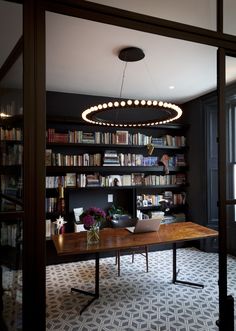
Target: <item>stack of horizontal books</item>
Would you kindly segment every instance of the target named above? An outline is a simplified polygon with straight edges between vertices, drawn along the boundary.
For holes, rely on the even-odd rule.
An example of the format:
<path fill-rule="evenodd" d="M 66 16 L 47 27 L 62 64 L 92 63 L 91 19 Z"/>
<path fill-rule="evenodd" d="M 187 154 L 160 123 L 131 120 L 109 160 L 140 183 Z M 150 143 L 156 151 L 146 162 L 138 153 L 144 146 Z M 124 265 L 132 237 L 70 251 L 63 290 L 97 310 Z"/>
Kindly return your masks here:
<path fill-rule="evenodd" d="M 118 157 L 117 151 L 113 150 L 107 150 L 104 152 L 103 165 L 104 166 L 120 166 L 119 155 Z"/>

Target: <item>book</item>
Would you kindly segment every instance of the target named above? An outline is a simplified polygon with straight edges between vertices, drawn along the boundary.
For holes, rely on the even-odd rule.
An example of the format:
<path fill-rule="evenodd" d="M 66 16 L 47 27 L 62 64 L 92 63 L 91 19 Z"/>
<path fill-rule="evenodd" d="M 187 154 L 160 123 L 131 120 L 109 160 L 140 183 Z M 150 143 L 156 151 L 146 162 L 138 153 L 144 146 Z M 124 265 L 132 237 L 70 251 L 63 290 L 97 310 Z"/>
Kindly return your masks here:
<path fill-rule="evenodd" d="M 132 185 L 131 174 L 125 174 L 123 175 L 122 176 L 122 180 L 123 186 L 130 186 Z"/>
<path fill-rule="evenodd" d="M 99 174 L 88 174 L 86 178 L 86 186 L 89 187 L 96 187 L 100 186 L 100 181 Z"/>
<path fill-rule="evenodd" d="M 52 150 L 50 149 L 46 149 L 45 154 L 45 165 L 47 166 L 51 166 L 52 164 Z"/>
<path fill-rule="evenodd" d="M 51 226 L 52 228 L 51 223 L 51 219 L 46 219 L 45 225 L 46 224 L 45 236 L 47 237 L 51 237 Z"/>
<path fill-rule="evenodd" d="M 133 173 L 131 174 L 132 180 L 132 185 L 143 185 L 144 183 L 144 173 Z"/>
<path fill-rule="evenodd" d="M 119 155 L 118 157 L 117 151 L 113 150 L 106 150 L 104 153 L 103 162 L 103 166 L 119 166 L 120 164 Z"/>

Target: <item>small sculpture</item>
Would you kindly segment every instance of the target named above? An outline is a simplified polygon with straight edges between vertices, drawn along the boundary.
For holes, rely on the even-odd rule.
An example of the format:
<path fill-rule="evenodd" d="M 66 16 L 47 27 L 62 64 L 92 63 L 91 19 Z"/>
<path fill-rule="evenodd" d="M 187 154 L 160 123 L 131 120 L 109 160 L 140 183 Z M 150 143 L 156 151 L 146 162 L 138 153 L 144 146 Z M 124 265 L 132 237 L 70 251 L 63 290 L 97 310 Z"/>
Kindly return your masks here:
<path fill-rule="evenodd" d="M 64 224 L 68 222 L 64 221 L 64 218 L 60 215 L 58 219 L 55 219 L 57 220 L 53 222 L 56 226 L 56 233 L 58 234 L 63 233 Z"/>

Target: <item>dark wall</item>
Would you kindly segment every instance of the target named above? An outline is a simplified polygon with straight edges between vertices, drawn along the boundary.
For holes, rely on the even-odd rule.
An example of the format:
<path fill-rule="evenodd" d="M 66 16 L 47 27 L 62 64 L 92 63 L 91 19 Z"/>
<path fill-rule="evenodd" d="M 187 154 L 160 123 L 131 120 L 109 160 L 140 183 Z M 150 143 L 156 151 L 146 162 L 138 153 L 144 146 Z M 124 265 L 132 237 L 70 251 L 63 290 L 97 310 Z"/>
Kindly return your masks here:
<path fill-rule="evenodd" d="M 100 104 L 110 101 L 116 101 L 118 98 L 114 98 L 101 96 L 86 95 L 70 93 L 64 93 L 52 91 L 48 91 L 46 100 L 47 106 L 47 115 L 52 117 L 57 116 L 63 116 L 77 118 L 82 120 L 81 115 L 82 111 L 94 105 Z M 138 119 L 142 121 L 146 121 L 147 117 L 152 119 L 156 119 L 156 111 L 146 108 L 144 112 L 142 107 L 138 107 L 140 108 L 135 109 L 135 116 L 132 111 L 126 112 L 119 112 L 119 117 L 120 121 L 124 120 L 132 122 Z M 116 115 L 115 110 L 113 110 L 106 114 L 102 114 L 102 118 L 109 120 L 113 120 Z M 180 118 L 176 123 L 182 123 L 184 119 Z M 160 108 L 160 116 L 159 121 L 163 115 L 163 110 L 162 112 Z"/>
<path fill-rule="evenodd" d="M 206 224 L 206 207 L 207 201 L 206 190 L 207 180 L 205 170 L 205 150 L 206 144 L 204 132 L 204 119 L 202 107 L 202 103 L 201 99 L 198 99 L 187 103 L 183 105 L 184 117 L 186 122 L 191 123 L 188 132 L 187 136 L 187 140 L 189 148 L 188 155 L 189 168 L 188 177 L 189 184 L 188 195 L 189 211 L 191 220 L 192 220 L 200 224 Z"/>
<path fill-rule="evenodd" d="M 83 95 L 81 94 L 67 93 L 48 91 L 46 95 L 46 103 L 47 115 L 52 116 L 57 116 L 78 117 L 80 120 L 82 111 L 90 107 L 95 104 L 100 104 L 98 103 L 106 102 L 109 100 L 116 100 L 115 98 L 111 98 L 100 96 Z"/>

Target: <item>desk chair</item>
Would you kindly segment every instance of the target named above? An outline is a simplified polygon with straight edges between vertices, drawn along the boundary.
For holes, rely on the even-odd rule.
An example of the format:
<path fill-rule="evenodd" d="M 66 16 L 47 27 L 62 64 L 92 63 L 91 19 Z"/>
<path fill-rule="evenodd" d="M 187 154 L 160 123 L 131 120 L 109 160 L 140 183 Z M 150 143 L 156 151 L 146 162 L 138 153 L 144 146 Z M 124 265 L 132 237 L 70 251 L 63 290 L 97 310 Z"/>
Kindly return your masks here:
<path fill-rule="evenodd" d="M 136 220 L 132 219 L 130 219 L 128 215 L 121 215 L 115 219 L 112 220 L 112 227 L 117 228 L 123 228 L 133 226 L 135 226 L 136 222 Z M 146 244 L 145 246 L 135 247 L 129 249 L 128 252 L 131 252 L 132 256 L 132 264 L 134 261 L 134 254 L 136 253 L 140 254 L 145 257 L 146 261 L 146 272 L 148 272 L 148 247 Z M 116 262 L 115 262 L 118 267 L 118 276 L 120 276 L 121 269 L 120 267 L 120 263 L 121 251 L 128 251 L 124 249 L 120 250 L 119 249 L 116 253 Z"/>

